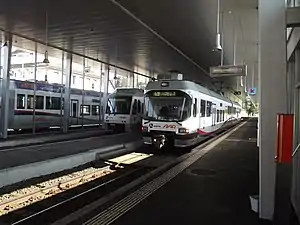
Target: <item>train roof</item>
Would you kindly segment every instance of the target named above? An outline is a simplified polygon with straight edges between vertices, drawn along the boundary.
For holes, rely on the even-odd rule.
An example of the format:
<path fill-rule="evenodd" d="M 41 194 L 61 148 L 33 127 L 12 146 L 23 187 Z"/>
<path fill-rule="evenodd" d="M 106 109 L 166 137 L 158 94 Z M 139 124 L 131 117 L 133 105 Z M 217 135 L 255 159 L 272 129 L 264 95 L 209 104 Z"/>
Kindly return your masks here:
<path fill-rule="evenodd" d="M 143 89 L 135 88 L 117 88 L 113 93 L 109 94 L 109 97 L 120 96 L 129 96 L 127 97 L 134 96 L 138 96 L 143 97 L 144 95 L 144 91 Z"/>
<path fill-rule="evenodd" d="M 41 91 L 57 93 L 64 93 L 64 90 L 65 86 L 60 84 L 52 84 L 44 82 L 37 81 L 36 84 L 36 89 L 37 91 Z M 84 90 L 72 88 L 70 89 L 71 93 L 71 94 L 78 95 L 82 95 L 84 94 L 88 96 L 98 97 L 104 95 L 102 94 L 104 93 L 90 90 Z M 34 90 L 34 82 L 30 81 L 11 80 L 14 84 L 16 89 L 23 89 L 30 90 Z"/>
<path fill-rule="evenodd" d="M 157 80 L 155 81 L 150 81 L 147 85 L 145 90 L 147 91 L 156 90 L 183 90 L 185 91 L 190 90 L 197 91 L 204 94 L 220 99 L 227 102 L 235 104 L 240 106 L 240 104 L 229 99 L 221 95 L 202 86 L 194 82 L 185 80 Z"/>

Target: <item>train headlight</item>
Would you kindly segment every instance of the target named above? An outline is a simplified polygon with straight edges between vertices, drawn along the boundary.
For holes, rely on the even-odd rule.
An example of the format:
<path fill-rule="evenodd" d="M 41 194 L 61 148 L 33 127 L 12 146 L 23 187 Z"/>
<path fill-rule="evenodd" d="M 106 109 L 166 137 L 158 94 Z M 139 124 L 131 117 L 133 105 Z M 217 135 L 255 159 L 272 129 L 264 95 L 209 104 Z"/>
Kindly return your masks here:
<path fill-rule="evenodd" d="M 148 132 L 148 127 L 146 126 L 142 126 L 142 132 Z"/>
<path fill-rule="evenodd" d="M 184 134 L 185 133 L 189 133 L 189 129 L 187 128 L 179 128 L 178 131 L 178 133 Z"/>

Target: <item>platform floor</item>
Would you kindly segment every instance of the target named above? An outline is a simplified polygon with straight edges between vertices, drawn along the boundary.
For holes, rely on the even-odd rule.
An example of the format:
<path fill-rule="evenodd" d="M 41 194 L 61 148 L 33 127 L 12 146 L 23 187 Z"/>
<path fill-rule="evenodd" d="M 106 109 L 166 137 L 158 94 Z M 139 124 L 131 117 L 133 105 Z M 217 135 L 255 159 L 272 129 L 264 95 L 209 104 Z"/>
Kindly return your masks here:
<path fill-rule="evenodd" d="M 23 165 L 31 163 L 43 161 L 47 160 L 79 153 L 98 148 L 100 148 L 127 143 L 138 139 L 139 138 L 138 134 L 126 133 L 120 134 L 106 135 L 81 139 L 73 140 L 66 140 L 58 142 L 48 143 L 43 143 L 38 145 L 32 146 L 11 148 L 7 149 L 0 149 L 0 170 Z"/>
<path fill-rule="evenodd" d="M 101 128 L 89 128 L 84 129 L 71 130 L 67 133 L 63 133 L 56 131 L 47 131 L 39 133 L 33 134 L 19 134 L 9 135 L 7 139 L 1 139 L 0 142 L 0 149 L 3 149 L 16 147 L 27 146 L 46 143 L 63 141 L 66 140 L 72 140 L 84 138 L 88 137 L 97 136 L 103 135 L 108 133 L 110 133 L 105 130 Z"/>
<path fill-rule="evenodd" d="M 249 195 L 258 194 L 259 154 L 256 144 L 256 130 L 257 120 L 252 118 L 249 122 L 235 132 L 186 170 L 116 221 L 112 224 L 117 225 L 145 225 L 188 224 L 219 225 L 247 225 L 270 224 L 267 222 L 259 221 L 257 214 L 251 210 Z"/>

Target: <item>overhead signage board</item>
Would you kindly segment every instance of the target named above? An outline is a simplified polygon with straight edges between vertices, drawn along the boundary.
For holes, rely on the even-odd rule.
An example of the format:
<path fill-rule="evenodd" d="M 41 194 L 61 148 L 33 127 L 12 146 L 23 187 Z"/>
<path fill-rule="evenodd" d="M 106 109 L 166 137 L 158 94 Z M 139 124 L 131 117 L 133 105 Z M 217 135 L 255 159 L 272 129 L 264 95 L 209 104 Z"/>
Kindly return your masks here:
<path fill-rule="evenodd" d="M 246 76 L 247 74 L 247 66 L 245 65 L 227 65 L 225 66 L 220 66 L 210 67 L 210 76 L 214 78 L 217 77 L 235 76 Z"/>
<path fill-rule="evenodd" d="M 258 90 L 254 87 L 250 88 L 249 87 L 248 94 L 251 95 L 256 95 L 257 91 Z"/>

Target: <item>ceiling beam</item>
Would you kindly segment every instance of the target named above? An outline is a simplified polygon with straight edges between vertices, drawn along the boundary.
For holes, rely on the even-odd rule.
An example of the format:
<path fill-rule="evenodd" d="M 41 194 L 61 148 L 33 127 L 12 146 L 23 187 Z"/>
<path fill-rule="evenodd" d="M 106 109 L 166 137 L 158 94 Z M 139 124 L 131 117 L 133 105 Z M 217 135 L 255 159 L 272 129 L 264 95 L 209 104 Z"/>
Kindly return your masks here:
<path fill-rule="evenodd" d="M 290 8 L 287 8 L 286 12 L 287 18 L 286 16 L 287 20 L 287 27 L 300 27 L 300 7 L 289 7 Z"/>

